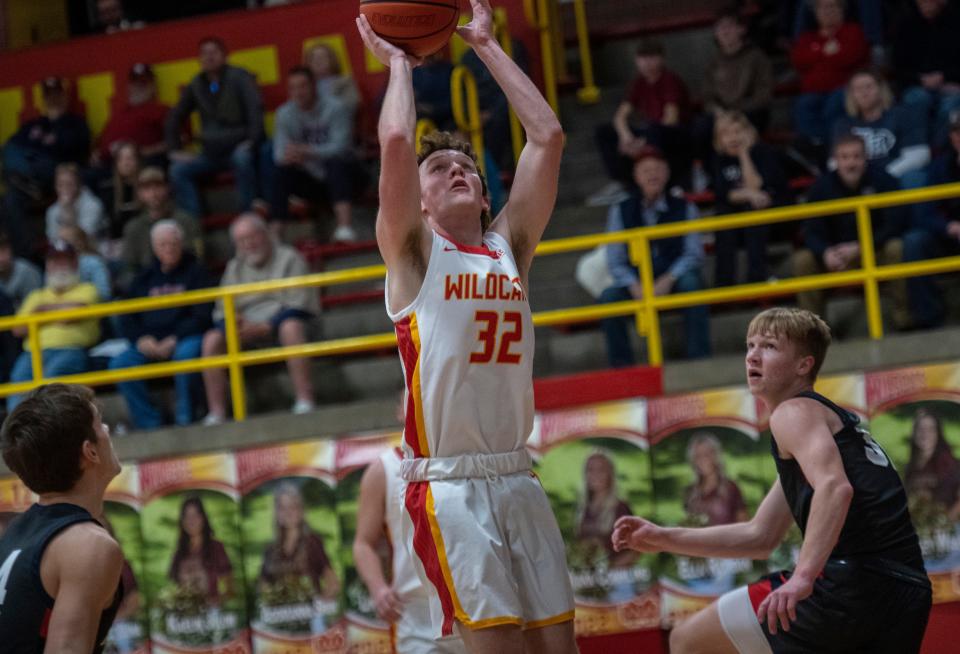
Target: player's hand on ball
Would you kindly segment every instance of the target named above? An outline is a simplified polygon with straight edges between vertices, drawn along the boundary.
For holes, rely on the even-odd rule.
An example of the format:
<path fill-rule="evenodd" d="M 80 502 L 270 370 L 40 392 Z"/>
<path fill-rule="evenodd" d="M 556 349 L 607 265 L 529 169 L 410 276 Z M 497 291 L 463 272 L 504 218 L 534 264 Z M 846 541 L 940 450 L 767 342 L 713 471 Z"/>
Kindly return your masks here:
<path fill-rule="evenodd" d="M 389 67 L 392 61 L 396 58 L 405 58 L 409 63 L 412 68 L 422 63 L 422 59 L 408 55 L 399 48 L 381 37 L 374 31 L 366 16 L 361 15 L 356 18 L 357 27 L 362 39 L 366 46 L 382 64 Z"/>
<path fill-rule="evenodd" d="M 493 24 L 493 17 L 491 8 L 488 0 L 471 0 L 472 18 L 468 24 L 457 28 L 457 32 L 465 41 L 472 46 L 477 45 L 487 40 L 491 40 L 495 39 Z"/>
<path fill-rule="evenodd" d="M 629 549 L 641 552 L 658 552 L 661 548 L 662 528 L 642 518 L 634 516 L 623 516 L 616 521 L 611 538 L 614 550 L 618 552 Z"/>
<path fill-rule="evenodd" d="M 389 622 L 394 622 L 400 619 L 402 612 L 402 603 L 396 594 L 393 588 L 389 586 L 385 586 L 374 594 L 374 602 L 377 615 L 382 619 Z"/>
<path fill-rule="evenodd" d="M 791 622 L 797 619 L 796 608 L 799 602 L 810 596 L 813 590 L 813 581 L 794 574 L 787 582 L 767 596 L 760 605 L 757 612 L 758 621 L 762 624 L 765 620 L 770 634 L 776 634 L 778 630 L 778 623 L 784 632 L 789 631 Z"/>

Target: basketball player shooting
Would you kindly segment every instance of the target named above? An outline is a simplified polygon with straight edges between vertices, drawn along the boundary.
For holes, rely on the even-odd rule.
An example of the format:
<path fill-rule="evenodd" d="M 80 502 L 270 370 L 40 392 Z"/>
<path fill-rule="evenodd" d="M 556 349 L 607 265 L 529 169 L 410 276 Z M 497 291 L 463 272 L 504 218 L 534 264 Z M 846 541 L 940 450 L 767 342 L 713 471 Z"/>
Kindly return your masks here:
<path fill-rule="evenodd" d="M 0 541 L 0 651 L 11 654 L 98 654 L 103 651 L 106 636 L 122 598 L 120 579 L 123 557 L 119 545 L 95 519 L 103 513 L 103 498 L 107 485 L 121 471 L 108 432 L 88 387 L 50 383 L 31 392 L 4 421 L 0 441 L 4 462 L 40 500 L 11 522 Z"/>
<path fill-rule="evenodd" d="M 418 158 L 414 140 L 416 118 L 410 72 L 420 62 L 376 35 L 363 15 L 357 25 L 368 48 L 389 70 L 389 81 L 378 127 L 381 151 L 380 204 L 376 227 L 378 245 L 387 267 L 386 301 L 388 314 L 394 322 L 407 389 L 401 472 L 404 482 L 405 523 L 420 578 L 428 589 L 434 637 L 450 636 L 456 627 L 470 653 L 518 654 L 522 652 L 574 653 L 573 601 L 561 535 L 545 494 L 534 475 L 525 446 L 533 421 L 532 363 L 534 334 L 527 294 L 528 267 L 554 207 L 564 137 L 559 121 L 534 85 L 502 50 L 493 35 L 491 8 L 486 0 L 472 0 L 472 21 L 457 31 L 486 65 L 518 115 L 527 135 L 508 202 L 491 223 L 485 183 L 470 145 L 444 132 L 426 136 Z"/>
<path fill-rule="evenodd" d="M 670 637 L 671 654 L 833 653 L 910 654 L 920 650 L 931 604 L 931 587 L 924 569 L 918 538 L 908 513 L 906 495 L 900 479 L 883 450 L 859 424 L 859 418 L 812 390 L 830 341 L 829 327 L 816 315 L 805 310 L 776 308 L 759 313 L 750 323 L 747 335 L 746 371 L 749 389 L 768 409 L 772 452 L 779 476 L 751 521 L 704 528 L 665 528 L 633 515 L 617 520 L 612 538 L 615 550 L 664 551 L 691 556 L 766 559 L 784 537 L 793 518 L 803 533 L 803 542 L 795 570 L 775 573 L 759 582 L 731 591 L 675 628 Z"/>

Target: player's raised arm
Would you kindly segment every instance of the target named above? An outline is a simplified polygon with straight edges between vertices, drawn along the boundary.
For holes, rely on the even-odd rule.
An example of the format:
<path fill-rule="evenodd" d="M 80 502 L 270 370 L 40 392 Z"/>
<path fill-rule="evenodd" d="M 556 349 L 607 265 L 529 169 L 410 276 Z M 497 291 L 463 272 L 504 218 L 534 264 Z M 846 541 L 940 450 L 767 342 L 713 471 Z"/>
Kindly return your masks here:
<path fill-rule="evenodd" d="M 402 604 L 391 586 L 386 580 L 383 572 L 381 560 L 376 551 L 377 542 L 383 537 L 385 520 L 386 474 L 382 461 L 378 458 L 369 465 L 361 480 L 357 516 L 357 527 L 353 547 L 355 565 L 374 602 L 378 616 L 387 621 L 397 621 L 401 616 Z M 393 547 L 403 547 L 402 543 L 394 543 Z"/>
<path fill-rule="evenodd" d="M 770 633 L 776 633 L 778 621 L 783 630 L 789 630 L 790 621 L 796 620 L 796 604 L 812 594 L 814 582 L 823 569 L 840 536 L 853 495 L 853 489 L 845 472 L 842 458 L 819 403 L 808 398 L 796 398 L 780 405 L 770 417 L 770 426 L 781 452 L 796 459 L 805 477 L 814 491 L 803 541 L 796 567 L 789 581 L 769 595 L 758 609 L 758 619 L 767 622 Z"/>
<path fill-rule="evenodd" d="M 530 79 L 503 51 L 493 34 L 492 13 L 488 0 L 471 0 L 473 17 L 470 23 L 458 29 L 458 33 L 476 52 L 498 83 L 526 132 L 527 142 L 521 154 L 507 204 L 490 227 L 508 239 L 522 272 L 528 269 L 535 249 L 551 216 L 555 203 L 564 136 L 559 120 L 547 102 Z"/>
<path fill-rule="evenodd" d="M 627 516 L 617 520 L 611 541 L 616 550 L 631 549 L 643 552 L 657 552 L 661 551 L 690 556 L 725 558 L 746 558 L 765 559 L 782 540 L 793 521 L 780 484 L 779 479 L 767 494 L 751 521 L 699 528 L 671 528 L 661 527 L 639 517 Z"/>
<path fill-rule="evenodd" d="M 93 650 L 102 613 L 113 601 L 118 588 L 123 559 L 119 545 L 103 528 L 93 523 L 84 523 L 67 529 L 50 543 L 41 566 L 41 575 L 45 588 L 55 599 L 50 619 L 44 650 L 45 654 L 87 654 Z"/>
<path fill-rule="evenodd" d="M 378 124 L 378 133 L 381 155 L 381 167 L 379 183 L 379 197 L 380 205 L 376 225 L 376 233 L 379 249 L 392 276 L 403 275 L 403 271 L 409 267 L 409 257 L 419 252 L 425 255 L 429 246 L 428 235 L 422 219 L 420 201 L 420 190 L 415 139 L 416 114 L 412 86 L 412 69 L 420 62 L 376 35 L 365 16 L 357 17 L 357 26 L 364 43 L 380 62 L 389 67 L 389 80 Z"/>

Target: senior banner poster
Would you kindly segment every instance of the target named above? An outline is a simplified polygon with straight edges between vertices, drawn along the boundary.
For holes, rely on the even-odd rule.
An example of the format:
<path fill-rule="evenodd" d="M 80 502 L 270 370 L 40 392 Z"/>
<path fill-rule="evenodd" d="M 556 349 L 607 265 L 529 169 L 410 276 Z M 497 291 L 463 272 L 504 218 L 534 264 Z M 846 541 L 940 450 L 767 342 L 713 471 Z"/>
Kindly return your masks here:
<path fill-rule="evenodd" d="M 378 433 L 339 439 L 336 444 L 337 494 L 337 509 L 342 538 L 341 558 L 344 564 L 344 612 L 347 635 L 347 651 L 353 654 L 390 654 L 394 651 L 390 625 L 377 617 L 373 601 L 355 566 L 352 547 L 356 532 L 360 482 L 367 467 L 383 453 L 400 445 L 400 433 Z M 392 545 L 385 533 L 378 546 L 386 579 L 391 579 L 392 563 Z"/>
<path fill-rule="evenodd" d="M 912 518 L 920 539 L 926 568 L 933 585 L 934 602 L 960 601 L 960 365 L 952 363 L 873 373 L 866 375 L 867 395 L 872 416 L 871 431 L 899 472 L 906 488 Z"/>
<path fill-rule="evenodd" d="M 648 404 L 647 420 L 653 466 L 654 521 L 661 525 L 699 527 L 728 524 L 748 519 L 760 504 L 771 483 L 768 464 L 769 454 L 761 444 L 757 427 L 756 402 L 745 387 L 653 399 Z M 766 569 L 766 562 L 744 559 L 719 559 L 660 554 L 659 571 L 662 622 L 667 629 L 704 607 L 725 592 L 759 577 Z"/>
<path fill-rule="evenodd" d="M 333 443 L 321 440 L 243 451 L 236 454 L 238 477 L 242 495 L 242 528 L 253 650 L 262 654 L 301 654 L 345 651 L 344 634 L 341 619 L 342 570 L 339 526 L 337 522 Z"/>
<path fill-rule="evenodd" d="M 144 654 L 149 651 L 147 609 L 142 589 L 144 551 L 141 524 L 141 512 L 139 470 L 135 464 L 124 464 L 119 476 L 113 479 L 107 488 L 104 500 L 103 524 L 119 543 L 124 556 L 121 579 L 124 596 L 108 635 L 104 654 Z"/>
<path fill-rule="evenodd" d="M 142 463 L 139 468 L 142 507 L 141 514 L 144 547 L 142 585 L 149 609 L 152 654 L 211 653 L 245 654 L 250 651 L 239 524 L 239 499 L 234 458 L 229 454 L 212 454 L 180 459 Z"/>
<path fill-rule="evenodd" d="M 538 414 L 529 444 L 537 459 L 536 469 L 558 521 L 567 548 L 567 559 L 576 602 L 575 628 L 579 636 L 622 632 L 659 627 L 659 606 L 652 563 L 655 557 L 630 551 L 614 553 L 611 537 L 615 521 L 625 514 L 649 515 L 651 510 L 650 464 L 645 433 L 645 404 L 643 400 L 631 400 Z"/>

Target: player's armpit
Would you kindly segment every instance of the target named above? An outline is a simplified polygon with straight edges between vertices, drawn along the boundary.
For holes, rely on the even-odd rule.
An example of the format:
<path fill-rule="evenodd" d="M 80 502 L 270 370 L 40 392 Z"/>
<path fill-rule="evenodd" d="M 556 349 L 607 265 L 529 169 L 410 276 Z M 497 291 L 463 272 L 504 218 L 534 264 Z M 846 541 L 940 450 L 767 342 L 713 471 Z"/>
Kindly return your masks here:
<path fill-rule="evenodd" d="M 123 555 L 117 542 L 101 527 L 92 523 L 82 523 L 66 530 L 52 541 L 45 552 L 41 568 L 45 587 L 55 601 L 49 624 L 45 648 L 45 654 L 88 654 L 94 647 L 101 614 L 113 601 L 118 588 L 123 560 Z"/>

